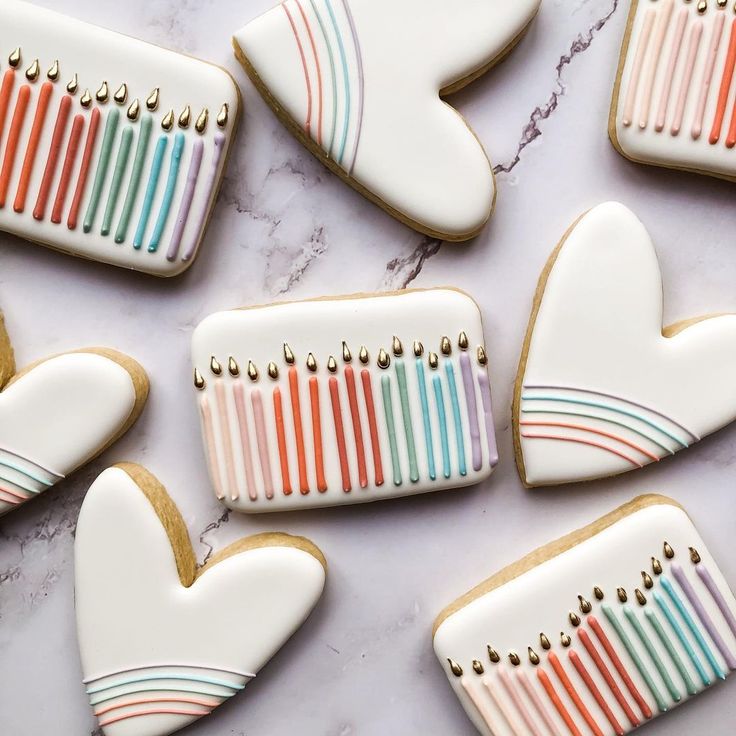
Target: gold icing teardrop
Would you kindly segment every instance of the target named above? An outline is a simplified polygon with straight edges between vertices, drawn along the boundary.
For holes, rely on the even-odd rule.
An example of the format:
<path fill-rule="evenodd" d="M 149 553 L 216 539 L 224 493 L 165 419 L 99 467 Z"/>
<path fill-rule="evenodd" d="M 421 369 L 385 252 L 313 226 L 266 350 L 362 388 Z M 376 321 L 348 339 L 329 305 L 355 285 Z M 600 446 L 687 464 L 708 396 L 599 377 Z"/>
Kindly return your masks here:
<path fill-rule="evenodd" d="M 581 613 L 585 614 L 589 614 L 592 610 L 592 604 L 581 595 L 578 594 L 579 606 Z"/>
<path fill-rule="evenodd" d="M 642 580 L 643 584 L 646 589 L 651 589 L 654 584 L 652 579 L 650 575 L 645 571 L 641 571 Z"/>
<path fill-rule="evenodd" d="M 74 95 L 78 90 L 79 83 L 78 82 L 78 76 L 76 72 L 75 72 L 72 78 L 66 86 L 66 89 L 69 94 Z"/>
<path fill-rule="evenodd" d="M 107 81 L 103 81 L 101 85 L 94 96 L 99 103 L 103 104 L 107 102 L 109 98 L 109 87 Z"/>
<path fill-rule="evenodd" d="M 250 359 L 248 363 L 247 374 L 251 381 L 257 381 L 259 377 L 258 371 L 254 363 Z"/>
<path fill-rule="evenodd" d="M 189 127 L 191 120 L 191 108 L 188 104 L 186 106 L 179 116 L 178 121 L 178 126 L 183 129 L 185 129 Z"/>
<path fill-rule="evenodd" d="M 487 646 L 487 651 L 490 661 L 495 664 L 500 662 L 500 656 L 496 650 L 489 644 Z"/>
<path fill-rule="evenodd" d="M 92 97 L 89 89 L 85 89 L 85 91 L 80 99 L 80 103 L 83 108 L 89 108 L 92 103 Z"/>
<path fill-rule="evenodd" d="M 665 541 L 663 547 L 664 554 L 667 559 L 672 559 L 676 556 L 674 550 L 669 543 Z"/>
<path fill-rule="evenodd" d="M 113 95 L 113 98 L 116 103 L 123 106 L 126 102 L 128 97 L 128 89 L 127 85 L 124 81 Z"/>
<path fill-rule="evenodd" d="M 647 599 L 643 592 L 639 588 L 635 588 L 635 594 L 638 604 L 644 607 L 647 603 Z"/>
<path fill-rule="evenodd" d="M 653 557 L 651 558 L 653 573 L 658 576 L 662 574 L 663 570 L 661 562 L 657 558 Z"/>
<path fill-rule="evenodd" d="M 511 663 L 515 667 L 520 665 L 521 661 L 519 655 L 515 652 L 510 652 L 508 656 Z"/>
<path fill-rule="evenodd" d="M 295 357 L 293 352 L 289 345 L 285 342 L 283 345 L 283 351 L 284 359 L 287 364 L 292 365 L 295 363 Z"/>
<path fill-rule="evenodd" d="M 600 601 L 604 599 L 604 594 L 602 590 L 599 586 L 595 586 L 593 592 L 596 599 Z"/>
<path fill-rule="evenodd" d="M 621 603 L 626 603 L 628 599 L 627 593 L 626 592 L 624 588 L 620 587 L 618 588 L 617 589 L 617 594 L 619 599 Z"/>
<path fill-rule="evenodd" d="M 467 334 L 463 331 L 461 331 L 458 340 L 458 345 L 460 349 L 464 351 L 468 349 L 469 345 Z"/>
<path fill-rule="evenodd" d="M 415 357 L 419 358 L 423 355 L 424 351 L 423 344 L 419 341 L 414 341 L 413 346 L 413 350 Z"/>
<path fill-rule="evenodd" d="M 48 70 L 47 73 L 47 77 L 50 81 L 54 82 L 58 81 L 60 74 L 60 68 L 58 59 L 56 59 Z"/>
<path fill-rule="evenodd" d="M 159 103 L 160 95 L 160 91 L 157 86 L 151 93 L 146 100 L 146 106 L 149 111 L 153 112 L 157 110 Z"/>
<path fill-rule="evenodd" d="M 34 83 L 38 78 L 40 74 L 40 67 L 39 60 L 35 59 L 29 68 L 26 70 L 25 75 L 28 80 Z"/>
<path fill-rule="evenodd" d="M 538 654 L 531 648 L 533 647 L 528 647 L 528 653 L 529 659 L 532 665 L 536 666 L 540 664 L 540 658 Z"/>
<path fill-rule="evenodd" d="M 403 346 L 400 340 L 397 336 L 393 336 L 392 343 L 392 351 L 394 355 L 398 357 L 403 355 Z"/>
<path fill-rule="evenodd" d="M 329 372 L 332 373 L 336 373 L 338 368 L 337 363 L 334 357 L 335 356 L 330 355 L 328 359 L 327 366 Z"/>
<path fill-rule="evenodd" d="M 458 664 L 452 659 L 448 658 L 448 662 L 452 673 L 455 677 L 460 677 L 463 675 L 463 671 L 459 664 Z"/>
<path fill-rule="evenodd" d="M 542 632 L 541 634 L 540 632 L 540 644 L 544 650 L 550 650 L 551 648 L 551 643 L 548 637 Z"/>
<path fill-rule="evenodd" d="M 484 669 L 482 663 L 478 660 L 473 660 L 472 665 L 474 672 L 479 675 L 483 675 L 484 673 Z"/>
<path fill-rule="evenodd" d="M 161 122 L 161 126 L 164 131 L 169 132 L 173 128 L 174 122 L 174 112 L 172 108 L 164 117 Z"/>
<path fill-rule="evenodd" d="M 309 352 L 306 363 L 307 367 L 310 372 L 316 372 L 317 368 L 317 363 L 313 353 Z"/>
<path fill-rule="evenodd" d="M 451 343 L 449 337 L 443 336 L 441 340 L 441 353 L 446 356 L 450 355 L 452 351 Z"/>
<path fill-rule="evenodd" d="M 369 361 L 369 354 L 367 349 L 365 346 L 361 346 L 359 353 L 359 359 L 362 364 L 366 365 Z"/>
<path fill-rule="evenodd" d="M 484 346 L 478 346 L 477 351 L 477 359 L 479 364 L 485 366 L 488 361 L 486 352 Z"/>
<path fill-rule="evenodd" d="M 701 563 L 701 558 L 697 550 L 693 547 L 689 547 L 690 557 L 692 563 L 696 565 Z"/>
<path fill-rule="evenodd" d="M 238 377 L 240 373 L 239 365 L 231 355 L 228 360 L 228 371 L 232 377 Z"/>
<path fill-rule="evenodd" d="M 387 369 L 390 365 L 390 358 L 387 352 L 382 348 L 379 351 L 378 359 L 377 360 L 378 366 L 382 369 Z"/>
<path fill-rule="evenodd" d="M 137 97 L 129 107 L 127 111 L 127 117 L 130 121 L 134 122 L 138 119 L 140 112 L 140 103 Z"/>
<path fill-rule="evenodd" d="M 699 0 L 697 7 L 697 10 L 699 14 L 703 14 L 707 12 L 708 5 L 707 4 L 707 0 Z"/>
<path fill-rule="evenodd" d="M 206 384 L 205 380 L 201 374 L 198 369 L 195 368 L 194 373 L 194 385 L 197 390 L 202 390 L 205 388 Z"/>
<path fill-rule="evenodd" d="M 213 354 L 210 363 L 210 369 L 213 374 L 217 376 L 221 375 L 222 371 L 222 367 Z"/>
<path fill-rule="evenodd" d="M 221 108 L 217 116 L 216 122 L 218 127 L 223 128 L 227 127 L 229 116 L 229 107 L 227 103 L 224 103 Z"/>
<path fill-rule="evenodd" d="M 196 120 L 195 125 L 195 129 L 199 134 L 203 134 L 206 130 L 208 124 L 209 118 L 209 112 L 207 108 L 203 108 Z"/>
<path fill-rule="evenodd" d="M 17 68 L 20 64 L 22 59 L 21 55 L 21 51 L 20 47 L 18 47 L 12 51 L 8 58 L 8 62 L 11 68 Z"/>
<path fill-rule="evenodd" d="M 268 363 L 267 370 L 268 376 L 273 380 L 277 380 L 279 376 L 279 371 L 277 366 L 275 362 L 272 361 Z"/>
<path fill-rule="evenodd" d="M 352 355 L 350 350 L 346 342 L 342 340 L 342 355 L 344 363 L 350 363 L 352 360 Z"/>
<path fill-rule="evenodd" d="M 433 352 L 430 352 L 428 358 L 428 364 L 432 370 L 437 370 L 439 363 L 439 359 L 437 354 Z"/>
<path fill-rule="evenodd" d="M 564 648 L 568 648 L 571 644 L 571 637 L 567 634 L 563 632 L 561 632 L 560 637 L 561 644 Z"/>
<path fill-rule="evenodd" d="M 577 627 L 580 625 L 581 621 L 580 617 L 574 612 L 571 611 L 569 614 L 569 620 L 571 624 L 573 627 Z"/>

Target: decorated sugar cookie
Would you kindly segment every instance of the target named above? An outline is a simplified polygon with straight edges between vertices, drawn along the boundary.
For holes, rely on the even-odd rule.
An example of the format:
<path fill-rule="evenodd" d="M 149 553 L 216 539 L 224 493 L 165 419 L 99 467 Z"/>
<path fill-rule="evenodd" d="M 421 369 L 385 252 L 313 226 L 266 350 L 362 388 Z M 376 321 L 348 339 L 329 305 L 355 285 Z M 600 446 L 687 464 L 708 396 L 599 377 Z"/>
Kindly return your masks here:
<path fill-rule="evenodd" d="M 75 541 L 75 596 L 79 644 L 87 694 L 104 736 L 165 736 L 208 714 L 240 692 L 307 617 L 321 596 L 325 581 L 326 564 L 321 552 L 307 539 L 272 532 L 240 540 L 215 555 L 205 566 L 197 568 L 184 522 L 172 500 L 155 478 L 140 466 L 124 464 L 106 470 L 91 487 L 81 509 Z"/>
<path fill-rule="evenodd" d="M 143 408 L 148 394 L 148 379 L 143 369 L 131 358 L 110 349 L 92 348 L 54 356 L 35 363 L 16 374 L 13 353 L 0 313 L 0 515 L 12 510 L 44 492 L 108 447 L 135 422 Z"/>
<path fill-rule="evenodd" d="M 0 25 L 3 41 L 0 51 L 0 229 L 64 252 L 161 276 L 173 276 L 188 268 L 196 255 L 216 198 L 239 111 L 239 93 L 228 73 L 215 66 L 15 0 L 5 0 L 0 6 Z"/>
<path fill-rule="evenodd" d="M 490 1 L 457 0 L 450 6 L 442 0 L 288 0 L 237 31 L 233 39 L 236 55 L 267 102 L 302 143 L 337 175 L 398 219 L 420 231 L 449 240 L 467 240 L 478 233 L 491 214 L 495 199 L 495 185 L 486 153 L 464 119 L 441 98 L 479 77 L 510 51 L 538 11 L 539 0 Z"/>
<path fill-rule="evenodd" d="M 487 736 L 586 734 L 626 734 L 724 680 L 736 667 L 736 599 L 685 511 L 674 502 L 661 496 L 643 496 L 586 527 L 536 551 L 492 577 L 449 606 L 435 622 L 434 648 L 453 688 L 478 731 Z"/>
<path fill-rule="evenodd" d="M 611 139 L 618 150 L 632 160 L 673 168 L 684 169 L 736 180 L 736 109 L 733 104 L 733 86 L 736 61 L 736 17 L 732 3 L 722 0 L 632 0 L 614 93 L 609 126 Z"/>
<path fill-rule="evenodd" d="M 480 313 L 472 298 L 452 288 L 294 302 L 218 313 L 201 322 L 193 337 L 194 384 L 213 487 L 219 499 L 230 508 L 248 513 L 365 502 L 478 483 L 489 476 L 498 461 L 493 421 L 493 407 Z"/>
<path fill-rule="evenodd" d="M 662 283 L 653 244 L 643 224 L 622 204 L 609 203 L 593 208 L 574 225 L 552 255 L 540 279 L 517 377 L 513 415 L 517 464 L 523 481 L 530 486 L 557 484 L 614 475 L 655 463 L 684 449 L 732 421 L 736 415 L 736 391 L 732 377 L 736 366 L 736 315 L 695 318 L 662 328 Z"/>

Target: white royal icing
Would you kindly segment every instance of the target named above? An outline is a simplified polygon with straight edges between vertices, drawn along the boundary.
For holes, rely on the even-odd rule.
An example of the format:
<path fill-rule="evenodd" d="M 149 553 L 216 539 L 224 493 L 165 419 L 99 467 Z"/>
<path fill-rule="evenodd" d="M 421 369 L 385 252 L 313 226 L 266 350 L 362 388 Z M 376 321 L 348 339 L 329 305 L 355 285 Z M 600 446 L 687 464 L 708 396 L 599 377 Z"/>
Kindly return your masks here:
<path fill-rule="evenodd" d="M 6 60 L 16 47 L 21 49 L 21 61 L 16 70 L 5 114 L 0 94 L 0 166 L 8 162 L 9 143 L 20 88 L 30 86 L 30 98 L 20 131 L 16 157 L 11 167 L 5 203 L 0 210 L 0 228 L 64 252 L 162 276 L 173 276 L 185 270 L 195 258 L 214 202 L 232 138 L 239 107 L 238 91 L 229 74 L 213 65 L 16 0 L 5 0 L 0 6 L 0 26 L 3 30 L 1 78 L 9 84 L 14 75 Z M 47 73 L 58 59 L 59 78 L 53 85 L 22 212 L 17 212 L 15 205 L 25 159 L 43 85 L 48 82 Z M 60 147 L 55 167 L 51 167 L 46 207 L 37 213 L 36 209 L 52 147 L 60 105 L 75 74 L 77 82 L 66 124 L 60 128 Z M 110 115 L 120 116 L 111 138 L 109 168 L 100 182 L 99 202 L 88 233 L 83 226 L 94 194 L 96 173 L 103 153 L 105 133 Z M 95 109 L 101 114 L 75 228 L 68 226 Z M 78 115 L 82 124 L 76 155 L 71 160 L 70 179 L 57 224 L 52 219 L 75 120 Z M 146 205 L 146 194 L 160 139 L 166 140 L 157 185 L 151 191 L 150 209 Z M 137 190 L 131 186 L 136 158 L 150 117 L 149 145 L 140 148 L 141 173 Z M 216 119 L 224 103 L 230 108 L 228 125 L 219 128 Z M 206 129 L 200 135 L 194 125 L 204 108 L 209 112 Z M 150 112 L 145 103 L 155 88 L 160 89 L 157 110 Z M 178 134 L 184 136 L 176 176 L 173 155 Z M 104 80 L 108 84 L 109 100 L 103 104 L 94 99 Z M 118 156 L 128 146 L 126 159 L 121 159 L 119 188 L 113 197 Z M 120 229 L 126 200 L 132 188 L 128 228 Z M 40 74 L 35 82 L 28 81 L 25 73 L 38 58 Z M 192 116 L 186 130 L 177 125 L 177 120 L 188 105 Z M 136 99 L 141 109 L 135 123 L 127 119 L 127 112 Z M 115 103 L 113 96 L 125 82 L 128 96 L 123 104 Z M 170 132 L 163 131 L 161 123 L 169 111 L 173 111 L 174 125 Z M 147 208 L 151 212 L 140 233 L 140 248 L 134 247 L 138 227 Z M 94 100 L 87 110 L 79 103 L 87 89 Z M 165 214 L 166 188 L 172 178 L 171 205 Z M 109 219 L 109 234 L 102 234 L 105 219 Z M 155 235 L 159 217 L 163 217 L 159 235 Z M 201 146 L 201 159 L 197 165 L 195 152 Z"/>
<path fill-rule="evenodd" d="M 388 207 L 411 221 L 419 229 L 461 239 L 473 236 L 489 217 L 495 194 L 492 172 L 482 146 L 457 112 L 439 98 L 439 91 L 483 68 L 506 51 L 536 14 L 540 0 L 462 0 L 449 7 L 441 0 L 288 0 L 236 32 L 234 39 L 276 102 L 348 176 Z"/>
<path fill-rule="evenodd" d="M 127 424 L 136 405 L 136 392 L 132 377 L 125 368 L 113 360 L 100 354 L 80 352 L 61 355 L 47 360 L 22 375 L 0 393 L 0 515 L 10 510 L 41 493 L 83 464 L 113 440 Z"/>
<path fill-rule="evenodd" d="M 736 390 L 732 379 L 736 362 L 736 316 L 726 315 L 703 319 L 667 338 L 662 331 L 662 283 L 654 247 L 644 225 L 623 205 L 608 202 L 591 210 L 578 221 L 559 248 L 543 289 L 517 391 L 516 434 L 523 460 L 524 480 L 531 485 L 554 484 L 614 475 L 657 461 L 690 445 L 734 420 L 736 409 Z"/>
<path fill-rule="evenodd" d="M 528 559 L 528 570 L 474 599 L 443 620 L 434 636 L 434 649 L 460 701 L 479 732 L 487 736 L 513 736 L 512 723 L 521 726 L 516 733 L 545 735 L 570 733 L 543 686 L 539 672 L 546 673 L 579 733 L 593 733 L 549 661 L 555 655 L 593 722 L 604 736 L 630 732 L 635 728 L 621 702 L 626 703 L 634 720 L 643 723 L 702 692 L 708 684 L 718 683 L 729 674 L 729 666 L 674 572 L 678 567 L 730 658 L 736 650 L 736 632 L 728 623 L 736 611 L 736 599 L 685 511 L 660 497 L 583 541 L 560 553 L 553 548 L 539 550 L 538 563 Z M 593 629 L 597 620 L 639 695 L 641 704 L 636 700 Z M 618 621 L 658 694 L 658 701 L 604 610 L 606 606 Z M 583 641 L 586 634 L 623 697 L 619 702 Z M 572 661 L 576 656 L 589 675 L 615 721 L 611 722 Z M 667 590 L 668 582 L 696 628 L 691 630 Z M 723 602 L 725 614 L 701 576 L 709 575 Z M 452 674 L 447 658 L 461 666 L 463 677 Z M 702 559 L 698 565 L 692 563 L 688 547 L 693 547 Z M 500 662 L 492 663 L 487 649 L 489 645 L 499 654 Z M 583 613 L 578 595 L 592 606 L 589 614 Z M 652 556 L 662 564 L 663 574 L 655 575 Z M 673 560 L 664 554 L 665 541 L 675 551 Z M 617 588 L 623 588 L 628 600 L 624 605 L 617 596 Z M 480 662 L 485 673 L 478 675 L 473 669 L 473 660 Z M 548 637 L 551 649 L 542 648 L 540 632 Z M 539 665 L 533 665 L 528 647 L 541 659 Z M 636 589 L 645 595 L 645 606 L 637 602 Z M 713 661 L 707 658 L 696 636 L 700 636 Z M 561 633 L 571 638 L 570 647 L 563 647 Z M 582 621 L 576 628 L 570 621 L 571 612 Z M 599 601 L 593 590 L 597 585 L 605 596 Z M 651 589 L 645 586 L 642 570 L 650 577 Z M 514 667 L 510 654 L 517 654 L 521 663 Z M 645 639 L 639 637 L 635 622 L 641 627 Z M 667 619 L 664 608 L 672 614 L 674 624 Z M 643 641 L 650 643 L 654 657 Z"/>
<path fill-rule="evenodd" d="M 204 440 L 215 491 L 229 507 L 246 513 L 364 502 L 478 483 L 489 476 L 498 459 L 487 367 L 478 361 L 477 349 L 484 344 L 480 312 L 472 299 L 458 290 L 438 289 L 397 294 L 314 300 L 224 312 L 210 316 L 194 331 L 192 352 L 194 367 L 207 385 L 195 392 L 202 419 Z M 282 475 L 276 402 L 280 396 L 288 484 Z M 254 392 L 263 407 L 264 420 L 260 440 Z M 298 388 L 297 416 L 292 409 L 292 379 Z M 381 349 L 385 350 L 391 364 L 383 370 L 378 364 Z M 393 353 L 394 336 L 400 339 L 403 355 Z M 440 344 L 446 335 L 451 355 L 443 355 Z M 268 375 L 269 362 L 279 370 L 276 381 Z M 318 465 L 320 438 L 324 472 L 324 483 Z M 293 367 L 286 361 L 285 342 L 294 356 Z M 256 382 L 248 377 L 249 364 L 259 371 Z M 299 461 L 299 427 L 303 438 L 302 466 Z M 467 336 L 467 350 L 459 349 L 461 332 Z M 349 390 L 351 370 L 355 385 L 354 404 Z M 319 431 L 314 432 L 315 405 L 319 410 Z M 339 399 L 339 410 L 335 412 L 331 385 Z M 344 464 L 340 458 L 340 435 L 345 445 Z M 350 352 L 350 363 L 343 357 L 343 341 Z M 431 368 L 430 353 L 437 354 L 437 368 Z M 309 371 L 310 353 L 316 362 L 316 370 Z M 367 349 L 367 363 L 361 361 L 361 348 Z M 329 371 L 329 357 L 335 357 L 334 372 Z M 360 420 L 353 424 L 353 406 Z M 391 444 L 391 421 L 396 445 Z"/>
<path fill-rule="evenodd" d="M 307 552 L 292 546 L 266 546 L 237 553 L 206 569 L 189 588 L 182 585 L 169 538 L 150 501 L 123 468 L 109 468 L 93 483 L 80 511 L 75 543 L 76 605 L 79 643 L 86 688 L 105 736 L 164 736 L 184 727 L 241 690 L 303 622 L 321 596 L 326 573 L 320 561 Z M 151 711 L 179 709 L 193 714 L 157 713 Z"/>

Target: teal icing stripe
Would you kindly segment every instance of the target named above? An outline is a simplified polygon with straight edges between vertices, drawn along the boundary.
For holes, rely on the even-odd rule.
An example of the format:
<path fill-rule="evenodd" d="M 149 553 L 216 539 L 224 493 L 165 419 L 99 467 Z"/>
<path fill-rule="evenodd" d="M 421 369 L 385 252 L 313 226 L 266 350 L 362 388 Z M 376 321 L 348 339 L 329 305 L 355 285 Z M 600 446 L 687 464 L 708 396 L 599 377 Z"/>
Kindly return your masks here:
<path fill-rule="evenodd" d="M 182 132 L 178 132 L 175 137 L 175 141 L 171 156 L 170 165 L 167 183 L 157 221 L 148 246 L 148 252 L 152 253 L 156 252 L 160 243 L 166 224 L 171 207 L 177 183 L 185 140 L 185 136 Z"/>
<path fill-rule="evenodd" d="M 151 115 L 147 113 L 141 121 L 141 128 L 130 178 L 126 197 L 115 236 L 115 243 L 120 244 L 125 241 L 132 212 L 139 189 L 142 177 L 143 168 L 149 145 L 153 119 Z"/>
<path fill-rule="evenodd" d="M 421 358 L 416 358 L 416 369 L 422 408 L 423 422 L 428 462 L 429 476 L 431 480 L 436 480 L 436 472 L 433 449 L 433 439 L 426 385 L 424 368 L 423 363 Z"/>
<path fill-rule="evenodd" d="M 442 385 L 440 376 L 434 375 L 432 380 L 440 427 L 440 431 L 443 463 L 443 474 L 445 478 L 450 478 L 451 474 L 451 466 L 447 426 Z"/>
<path fill-rule="evenodd" d="M 89 701 L 92 706 L 98 705 L 121 697 L 150 692 L 167 692 L 191 694 L 203 696 L 220 698 L 224 699 L 232 697 L 232 693 L 218 693 L 207 690 L 183 687 L 179 688 L 163 688 L 155 686 L 147 686 L 125 691 L 121 693 L 112 694 L 108 694 L 103 697 L 92 697 Z"/>
<path fill-rule="evenodd" d="M 664 713 L 668 710 L 667 705 L 647 669 L 622 626 L 614 612 L 608 604 L 603 604 L 602 609 L 606 617 L 616 632 L 618 636 L 645 682 L 652 695 L 657 703 L 659 710 Z"/>
<path fill-rule="evenodd" d="M 638 637 L 647 651 L 665 685 L 670 695 L 675 702 L 680 702 L 683 697 L 675 685 L 651 640 L 644 630 L 638 618 L 630 606 L 626 605 L 623 608 L 624 614 L 636 632 Z"/>
<path fill-rule="evenodd" d="M 459 470 L 461 477 L 467 474 L 465 455 L 464 439 L 461 415 L 454 368 L 452 363 L 449 359 L 445 364 L 445 368 L 448 381 L 453 412 L 457 446 L 459 461 Z"/>
<path fill-rule="evenodd" d="M 159 138 L 152 163 L 139 221 L 137 229 L 134 238 L 133 246 L 136 250 L 141 248 L 148 222 L 150 217 L 152 206 L 156 191 L 162 168 L 163 160 L 168 143 L 168 136 L 162 134 Z"/>
<path fill-rule="evenodd" d="M 41 477 L 36 475 L 29 471 L 14 463 L 0 460 L 0 467 L 4 467 L 17 472 L 47 487 L 51 487 L 54 483 L 46 480 Z M 20 485 L 17 482 L 16 485 Z"/>
<path fill-rule="evenodd" d="M 655 612 L 647 608 L 643 613 L 655 631 L 659 639 L 667 651 L 685 685 L 687 691 L 690 696 L 697 694 L 697 688 L 695 684 L 670 639 L 664 630 Z"/>
<path fill-rule="evenodd" d="M 405 364 L 403 360 L 397 359 L 395 363 L 396 372 L 399 389 L 403 422 L 409 458 L 410 472 L 410 480 L 418 483 L 419 475 L 415 442 L 408 394 Z"/>
<path fill-rule="evenodd" d="M 545 395 L 541 396 L 535 396 L 523 395 L 521 400 L 528 401 L 548 401 L 582 405 L 607 410 L 627 416 L 638 420 L 650 426 L 676 442 L 683 448 L 687 448 L 689 444 L 648 419 L 636 413 L 631 412 L 602 403 L 583 400 L 581 399 L 570 399 Z"/>
<path fill-rule="evenodd" d="M 323 20 L 314 0 L 310 0 L 312 8 L 317 18 L 328 53 L 331 73 L 333 105 L 332 123 L 328 155 L 332 157 L 337 125 L 337 85 L 335 65 L 333 52 Z"/>
<path fill-rule="evenodd" d="M 652 596 L 675 633 L 682 646 L 686 651 L 696 670 L 704 686 L 710 686 L 712 682 L 680 624 L 670 609 L 662 596 L 658 591 L 654 591 Z"/>
<path fill-rule="evenodd" d="M 83 231 L 88 234 L 93 226 L 109 166 L 112 148 L 118 125 L 120 114 L 118 110 L 113 108 L 108 113 L 106 124 L 90 200 L 83 225 Z"/>
<path fill-rule="evenodd" d="M 218 686 L 228 688 L 235 691 L 239 691 L 244 689 L 245 685 L 239 685 L 211 678 L 169 673 L 162 673 L 160 674 L 145 675 L 140 677 L 124 679 L 108 685 L 99 686 L 87 689 L 87 694 L 91 695 L 106 691 L 115 688 L 137 683 L 164 680 L 189 681 Z"/>
<path fill-rule="evenodd" d="M 343 74 L 345 89 L 345 113 L 338 157 L 338 163 L 342 164 L 346 145 L 350 119 L 350 111 L 351 101 L 349 75 L 347 59 L 344 43 L 331 2 L 331 0 L 325 0 L 337 38 L 343 70 Z"/>
<path fill-rule="evenodd" d="M 123 178 L 129 159 L 133 136 L 133 126 L 129 126 L 123 131 L 114 171 L 103 220 L 101 231 L 101 235 L 106 236 L 110 233 L 112 226 L 112 220 L 119 196 Z"/>
<path fill-rule="evenodd" d="M 40 490 L 29 485 L 26 481 L 16 480 L 12 480 L 0 474 L 0 479 L 23 490 L 34 494 L 38 494 L 47 489 L 45 488 Z"/>
<path fill-rule="evenodd" d="M 399 486 L 402 484 L 401 468 L 399 461 L 393 410 L 393 405 L 391 393 L 390 378 L 386 375 L 382 375 L 381 381 L 384 409 L 387 425 L 390 449 L 392 462 L 393 478 L 394 485 Z"/>
<path fill-rule="evenodd" d="M 721 680 L 725 680 L 726 676 L 698 627 L 678 594 L 669 580 L 664 574 L 659 577 L 662 586 L 694 637 L 716 676 Z"/>

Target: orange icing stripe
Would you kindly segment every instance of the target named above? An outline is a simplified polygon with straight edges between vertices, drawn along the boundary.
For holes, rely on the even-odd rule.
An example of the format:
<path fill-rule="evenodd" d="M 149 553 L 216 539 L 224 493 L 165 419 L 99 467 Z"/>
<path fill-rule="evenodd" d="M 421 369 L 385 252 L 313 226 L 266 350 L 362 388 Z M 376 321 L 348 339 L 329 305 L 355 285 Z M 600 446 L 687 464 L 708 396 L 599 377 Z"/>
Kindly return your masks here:
<path fill-rule="evenodd" d="M 3 76 L 2 86 L 0 88 L 0 140 L 4 131 L 4 127 L 11 96 L 15 80 L 15 71 L 12 69 L 8 69 Z"/>
<path fill-rule="evenodd" d="M 565 723 L 572 736 L 582 736 L 582 734 L 575 724 L 570 714 L 554 688 L 554 686 L 546 672 L 541 668 L 537 670 L 538 678 L 555 708 Z"/>
<path fill-rule="evenodd" d="M 342 480 L 343 491 L 347 493 L 352 490 L 349 467 L 346 448 L 338 383 L 335 377 L 329 378 L 329 387 L 338 449 Z"/>
<path fill-rule="evenodd" d="M 68 121 L 72 100 L 69 95 L 64 95 L 60 102 L 46 164 L 35 207 L 33 213 L 34 220 L 43 220 L 52 184 L 54 180 Z"/>
<path fill-rule="evenodd" d="M 318 126 L 317 141 L 319 145 L 322 145 L 322 128 L 323 106 L 323 89 L 321 69 L 318 55 L 312 31 L 302 6 L 299 0 L 295 0 L 300 12 L 307 30 L 316 66 L 318 84 L 319 88 L 318 93 Z"/>
<path fill-rule="evenodd" d="M 309 383 L 312 420 L 312 426 L 315 462 L 317 478 L 317 485 L 319 492 L 324 493 L 327 489 L 327 485 L 324 473 L 324 463 L 322 439 L 321 424 L 321 418 L 319 398 L 319 383 L 317 377 L 311 377 Z"/>
<path fill-rule="evenodd" d="M 5 151 L 2 168 L 0 172 L 0 208 L 5 206 L 9 186 L 16 157 L 18 144 L 28 106 L 31 91 L 29 85 L 23 85 L 18 92 L 17 98 Z"/>
<path fill-rule="evenodd" d="M 369 370 L 363 369 L 361 372 L 361 379 L 363 387 L 366 407 L 368 415 L 369 425 L 374 466 L 375 482 L 376 486 L 381 486 L 384 482 L 380 444 L 372 387 L 371 375 Z"/>
<path fill-rule="evenodd" d="M 202 699 L 181 697 L 179 698 L 167 698 L 150 698 L 127 701 L 117 704 L 108 706 L 94 712 L 94 716 L 100 716 L 115 710 L 136 705 L 146 705 L 156 703 L 178 703 L 198 705 L 210 708 L 215 708 L 220 704 L 219 702 L 203 700 Z"/>
<path fill-rule="evenodd" d="M 79 211 L 81 206 L 89 173 L 90 166 L 94 151 L 95 145 L 101 114 L 98 108 L 94 108 L 92 113 L 80 170 L 75 192 L 67 221 L 68 229 L 72 230 L 76 229 Z"/>
<path fill-rule="evenodd" d="M 710 134 L 709 141 L 712 145 L 716 144 L 720 137 L 734 72 L 734 68 L 736 64 L 736 19 L 732 24 L 728 51 L 723 72 L 719 94 L 717 107 L 712 129 Z"/>
<path fill-rule="evenodd" d="M 298 47 L 305 78 L 307 93 L 307 112 L 305 126 L 306 133 L 311 136 L 312 100 L 312 92 L 311 85 L 306 58 L 304 51 L 295 23 L 286 3 L 283 3 L 282 6 L 286 14 Z"/>
<path fill-rule="evenodd" d="M 604 736 L 602 732 L 586 707 L 577 691 L 567 675 L 562 664 L 557 656 L 553 651 L 548 654 L 548 660 L 555 671 L 563 686 L 583 718 L 596 736 Z"/>
<path fill-rule="evenodd" d="M 19 494 L 4 487 L 0 487 L 0 493 L 7 494 L 11 498 L 0 498 L 0 501 L 13 504 L 18 504 L 23 501 L 28 500 L 32 496 L 23 496 Z"/>
<path fill-rule="evenodd" d="M 288 463 L 288 457 L 286 443 L 284 418 L 283 417 L 283 408 L 280 388 L 276 387 L 273 392 L 273 399 L 280 463 L 284 495 L 291 495 L 293 491 L 291 486 Z"/>
<path fill-rule="evenodd" d="M 546 439 L 551 440 L 573 442 L 601 449 L 613 454 L 629 462 L 636 467 L 644 467 L 632 458 L 612 448 L 597 442 L 568 437 L 562 437 L 558 436 L 532 433 L 523 433 L 522 437 L 530 439 Z"/>
<path fill-rule="evenodd" d="M 618 736 L 624 736 L 625 732 L 613 713 L 590 674 L 575 651 L 570 651 L 568 656 L 580 676 L 583 680 L 587 688 L 593 696 L 617 735 Z"/>
<path fill-rule="evenodd" d="M 299 392 L 298 373 L 296 367 L 289 368 L 289 377 L 291 404 L 296 439 L 300 492 L 304 495 L 309 494 L 310 490 L 307 474 L 306 454 L 305 450 L 300 401 Z"/>
<path fill-rule="evenodd" d="M 361 487 L 365 488 L 368 484 L 365 453 L 362 428 L 358 404 L 354 372 L 351 366 L 345 366 L 345 373 L 348 395 L 358 463 L 359 481 Z"/>
<path fill-rule="evenodd" d="M 60 224 L 62 219 L 62 213 L 73 171 L 74 166 L 79 149 L 84 123 L 84 116 L 80 115 L 76 115 L 73 120 L 71 132 L 66 152 L 63 166 L 51 216 L 51 222 L 55 224 Z"/>

